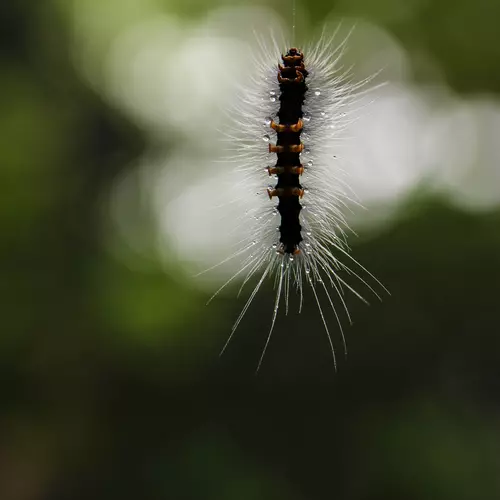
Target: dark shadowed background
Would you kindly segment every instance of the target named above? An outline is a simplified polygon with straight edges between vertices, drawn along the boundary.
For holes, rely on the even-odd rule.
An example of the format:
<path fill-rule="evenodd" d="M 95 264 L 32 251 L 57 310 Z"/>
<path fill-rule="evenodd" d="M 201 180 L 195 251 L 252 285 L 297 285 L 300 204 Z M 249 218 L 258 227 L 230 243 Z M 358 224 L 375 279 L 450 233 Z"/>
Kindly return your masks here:
<path fill-rule="evenodd" d="M 334 373 L 327 341 L 314 306 L 281 318 L 260 373 L 253 375 L 267 333 L 274 294 L 270 283 L 259 296 L 222 359 L 217 356 L 244 302 L 236 297 L 236 284 L 207 308 L 210 288 L 200 289 L 176 254 L 159 257 L 154 245 L 156 226 L 143 201 L 130 198 L 125 219 L 135 221 L 126 243 L 110 221 L 109 199 L 122 176 L 133 176 L 143 157 L 168 158 L 183 134 L 173 127 L 149 129 L 140 111 L 130 112 L 91 68 L 121 25 L 145 10 L 176 15 L 179 33 L 224 3 L 213 1 L 17 1 L 3 2 L 0 11 L 0 174 L 1 178 L 0 395 L 0 496 L 1 500 L 176 499 L 494 500 L 500 498 L 500 193 L 497 189 L 498 129 L 483 129 L 492 140 L 487 151 L 479 135 L 468 175 L 472 183 L 486 161 L 494 174 L 474 191 L 475 203 L 458 202 L 418 182 L 404 194 L 385 223 L 363 229 L 351 241 L 354 255 L 387 286 L 392 295 L 368 306 L 349 299 L 354 325 L 347 329 L 349 354 Z M 414 67 L 406 81 L 421 89 L 438 79 L 457 100 L 482 96 L 485 109 L 497 107 L 500 84 L 499 2 L 495 0 L 365 0 L 334 2 L 314 0 L 297 8 L 314 26 L 332 13 L 369 22 L 393 36 Z M 442 157 L 453 173 L 456 151 L 468 135 L 451 138 Z M 260 3 L 289 20 L 289 3 Z M 481 205 L 483 184 L 489 201 Z"/>

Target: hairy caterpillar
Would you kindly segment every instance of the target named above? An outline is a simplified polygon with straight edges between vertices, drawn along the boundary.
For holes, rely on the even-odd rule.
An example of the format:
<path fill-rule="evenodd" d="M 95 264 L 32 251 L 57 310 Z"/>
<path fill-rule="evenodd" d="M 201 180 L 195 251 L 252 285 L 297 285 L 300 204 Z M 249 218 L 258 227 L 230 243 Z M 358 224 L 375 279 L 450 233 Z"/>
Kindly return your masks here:
<path fill-rule="evenodd" d="M 233 327 L 220 354 L 224 352 L 266 278 L 274 278 L 276 293 L 270 328 L 257 366 L 258 371 L 268 347 L 282 300 L 288 314 L 290 291 L 294 287 L 299 295 L 299 313 L 302 309 L 305 287 L 311 288 L 328 339 L 335 369 L 337 365 L 336 354 L 326 316 L 325 306 L 331 309 L 339 328 L 345 353 L 346 343 L 338 308 L 342 308 L 351 321 L 344 297 L 345 289 L 367 302 L 346 279 L 346 275 L 353 276 L 380 298 L 367 279 L 377 280 L 350 256 L 347 240 L 348 225 L 342 212 L 353 199 L 338 162 L 336 146 L 347 124 L 353 102 L 369 79 L 356 84 L 349 83 L 348 72 L 342 72 L 338 65 L 346 40 L 332 51 L 334 35 L 323 38 L 319 44 L 304 51 L 293 46 L 283 54 L 275 41 L 270 51 L 263 42 L 259 42 L 261 51 L 253 62 L 256 71 L 243 89 L 233 111 L 230 131 L 225 134 L 230 145 L 231 154 L 226 160 L 235 164 L 240 180 L 234 191 L 243 189 L 255 193 L 253 205 L 241 217 L 247 235 L 239 244 L 235 252 L 220 264 L 235 258 L 241 258 L 241 268 L 215 292 L 210 301 L 234 279 L 244 278 L 240 290 L 254 277 L 257 281 Z M 277 180 L 265 188 L 266 177 Z M 277 217 L 281 222 L 276 226 Z M 326 300 L 322 305 L 321 296 Z"/>

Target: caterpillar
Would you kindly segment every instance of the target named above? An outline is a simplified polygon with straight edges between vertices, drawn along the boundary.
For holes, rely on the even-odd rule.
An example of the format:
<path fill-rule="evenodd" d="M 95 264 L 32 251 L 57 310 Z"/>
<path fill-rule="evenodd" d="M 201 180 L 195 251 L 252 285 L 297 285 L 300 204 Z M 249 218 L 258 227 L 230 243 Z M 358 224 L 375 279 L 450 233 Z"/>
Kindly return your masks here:
<path fill-rule="evenodd" d="M 325 309 L 331 309 L 341 336 L 344 353 L 347 354 L 346 340 L 339 309 L 351 320 L 344 296 L 347 290 L 366 303 L 365 299 L 346 278 L 351 275 L 380 299 L 373 285 L 384 286 L 351 256 L 347 240 L 348 225 L 343 212 L 353 203 L 357 203 L 346 182 L 339 162 L 337 146 L 348 123 L 354 103 L 369 79 L 356 83 L 350 83 L 349 74 L 338 63 L 342 56 L 347 38 L 336 49 L 331 49 L 336 33 L 329 37 L 323 33 L 320 43 L 305 50 L 291 47 L 283 53 L 274 39 L 271 48 L 259 39 L 260 53 L 254 56 L 254 74 L 240 91 L 239 98 L 230 113 L 229 131 L 225 132 L 230 152 L 225 160 L 234 165 L 240 180 L 231 191 L 246 191 L 241 197 L 234 200 L 235 204 L 249 192 L 253 193 L 252 204 L 241 216 L 240 225 L 244 226 L 246 235 L 233 253 L 218 265 L 236 258 L 241 260 L 240 268 L 210 298 L 209 303 L 229 284 L 240 277 L 243 281 L 239 293 L 255 277 L 256 283 L 234 324 L 221 353 L 225 351 L 267 277 L 273 279 L 276 293 L 270 326 L 257 367 L 258 372 L 266 353 L 282 302 L 288 314 L 291 289 L 295 288 L 299 296 L 299 313 L 303 306 L 305 289 L 310 287 L 328 340 L 336 371 L 337 357 Z M 265 177 L 276 180 L 265 187 Z"/>

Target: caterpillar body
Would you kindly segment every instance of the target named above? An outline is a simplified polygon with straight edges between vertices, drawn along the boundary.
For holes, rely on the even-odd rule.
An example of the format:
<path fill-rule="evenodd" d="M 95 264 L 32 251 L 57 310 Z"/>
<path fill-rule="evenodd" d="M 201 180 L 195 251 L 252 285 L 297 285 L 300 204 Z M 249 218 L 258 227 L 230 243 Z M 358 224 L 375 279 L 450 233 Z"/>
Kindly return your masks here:
<path fill-rule="evenodd" d="M 230 131 L 225 133 L 231 152 L 226 160 L 233 165 L 241 180 L 237 186 L 253 193 L 252 203 L 240 220 L 246 234 L 234 253 L 222 262 L 237 258 L 241 259 L 240 269 L 216 291 L 209 302 L 226 286 L 238 278 L 244 278 L 240 290 L 253 278 L 257 280 L 220 354 L 224 352 L 266 278 L 274 278 L 276 294 L 270 325 L 257 368 L 261 366 L 275 325 L 280 305 L 283 301 L 287 314 L 291 289 L 295 288 L 299 296 L 299 313 L 303 305 L 305 288 L 310 287 L 328 339 L 335 369 L 337 365 L 336 352 L 327 319 L 326 308 L 331 309 L 340 333 L 345 354 L 346 343 L 340 315 L 342 309 L 350 323 L 350 317 L 344 297 L 346 290 L 366 302 L 346 278 L 351 275 L 380 298 L 369 281 L 380 283 L 350 255 L 347 239 L 348 226 L 343 213 L 354 200 L 338 162 L 338 143 L 348 123 L 353 104 L 367 80 L 354 84 L 349 81 L 348 72 L 342 72 L 337 63 L 341 58 L 345 42 L 331 50 L 335 33 L 330 37 L 323 36 L 320 43 L 306 51 L 293 47 L 282 53 L 274 40 L 271 48 L 259 40 L 261 52 L 254 62 L 256 70 L 250 81 L 241 89 L 240 97 L 231 114 Z M 265 189 L 266 177 L 277 180 Z"/>
<path fill-rule="evenodd" d="M 307 89 L 305 81 L 307 74 L 303 61 L 303 55 L 296 48 L 292 48 L 282 57 L 283 65 L 279 64 L 277 78 L 280 85 L 280 108 L 278 112 L 279 124 L 271 118 L 268 125 L 277 133 L 277 140 L 275 145 L 269 143 L 269 153 L 277 153 L 277 161 L 274 167 L 267 167 L 269 176 L 276 174 L 278 181 L 274 188 L 268 188 L 268 198 L 279 197 L 277 209 L 281 217 L 280 234 L 278 253 L 283 254 L 296 255 L 300 253 L 299 245 L 302 240 L 299 216 L 302 207 L 299 200 L 305 194 L 298 178 L 303 174 L 303 167 L 300 162 L 300 154 L 304 148 L 300 140 L 303 124 L 302 115 L 302 106 L 305 93 Z"/>

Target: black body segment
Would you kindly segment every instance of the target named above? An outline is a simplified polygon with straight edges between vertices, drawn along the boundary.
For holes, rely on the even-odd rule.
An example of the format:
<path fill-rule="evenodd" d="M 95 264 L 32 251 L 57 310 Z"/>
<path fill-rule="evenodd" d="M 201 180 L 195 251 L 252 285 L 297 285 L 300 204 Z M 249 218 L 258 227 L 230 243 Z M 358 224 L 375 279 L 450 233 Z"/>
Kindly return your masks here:
<path fill-rule="evenodd" d="M 272 122 L 271 126 L 277 133 L 277 139 L 276 146 L 270 145 L 269 150 L 277 153 L 277 163 L 271 170 L 277 173 L 278 181 L 274 189 L 269 191 L 269 197 L 278 196 L 279 200 L 277 209 L 281 216 L 280 235 L 280 253 L 295 254 L 300 253 L 299 245 L 302 240 L 299 217 L 302 207 L 299 201 L 303 195 L 304 191 L 299 181 L 299 177 L 303 170 L 300 160 L 300 152 L 303 148 L 300 139 L 303 124 L 302 119 L 303 113 L 302 108 L 307 88 L 305 81 L 307 76 L 303 61 L 303 54 L 295 48 L 290 48 L 286 55 L 282 55 L 283 65 L 278 65 L 278 80 L 280 84 L 280 107 L 278 112 L 279 124 Z"/>

